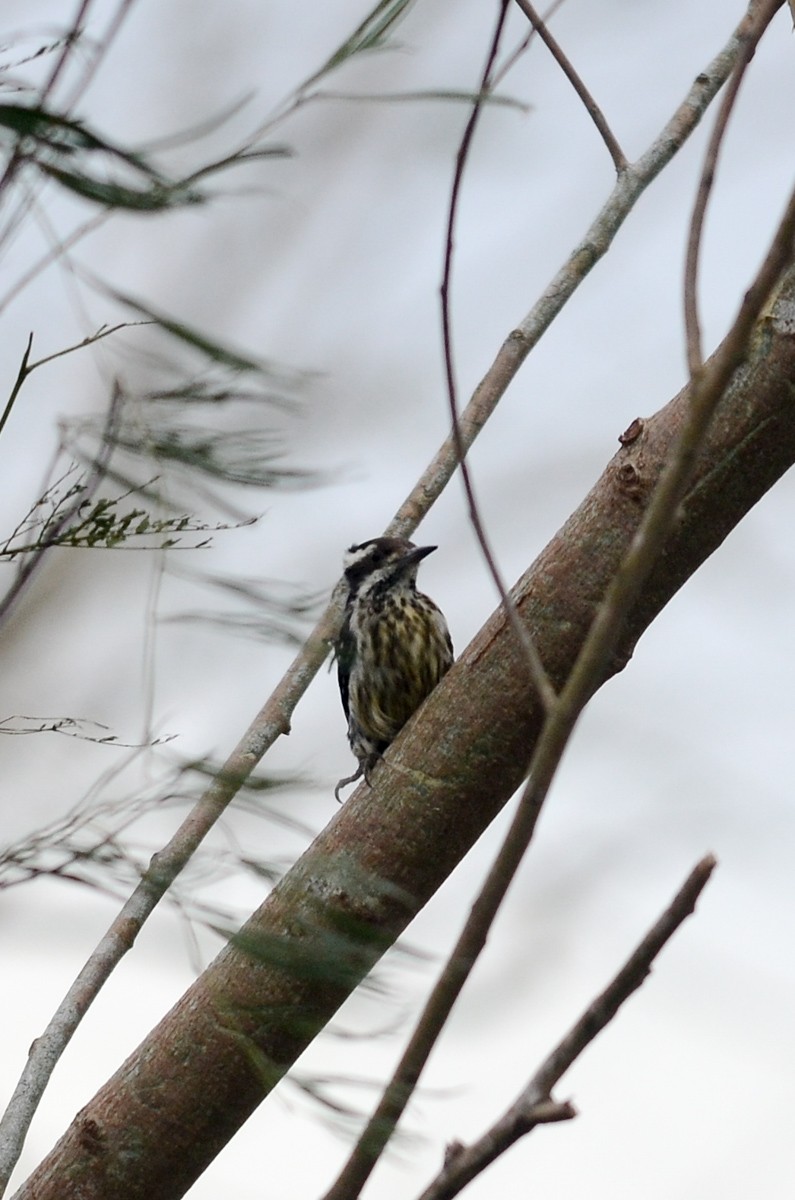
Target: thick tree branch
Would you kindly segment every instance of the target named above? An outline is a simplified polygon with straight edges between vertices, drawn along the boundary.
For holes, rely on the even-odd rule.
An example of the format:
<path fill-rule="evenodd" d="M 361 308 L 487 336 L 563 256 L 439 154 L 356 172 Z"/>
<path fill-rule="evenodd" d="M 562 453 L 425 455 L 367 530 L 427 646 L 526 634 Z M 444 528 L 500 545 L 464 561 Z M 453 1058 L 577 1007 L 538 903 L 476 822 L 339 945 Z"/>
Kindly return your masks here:
<path fill-rule="evenodd" d="M 608 662 L 617 649 L 622 627 L 668 538 L 715 411 L 733 373 L 745 355 L 754 324 L 786 268 L 792 265 L 795 245 L 795 195 L 794 191 L 769 251 L 723 344 L 691 382 L 689 403 L 681 426 L 639 526 L 609 585 L 567 680 L 551 708 L 545 704 L 547 718 L 531 760 L 529 776 L 516 812 L 463 929 L 433 990 L 390 1082 L 333 1187 L 325 1194 L 325 1200 L 356 1200 L 403 1113 L 428 1058 L 486 942 L 487 935 L 533 835 L 540 811 L 565 749 L 585 704 L 598 686 Z"/>
<path fill-rule="evenodd" d="M 181 1195 L 263 1098 L 467 851 L 525 775 L 544 720 L 515 638 L 500 608 L 388 752 L 372 790 L 359 789 L 241 931 L 132 1057 L 79 1115 L 55 1150 L 19 1192 L 20 1200 L 60 1198 L 66 1168 L 84 1200 L 163 1200 Z M 623 625 L 617 650 L 601 670 L 603 680 L 621 668 L 648 623 L 795 458 L 795 421 L 790 382 L 795 376 L 795 340 L 791 335 L 795 272 L 791 273 L 755 328 L 746 362 L 734 375 L 703 442 L 675 529 Z M 655 417 L 633 423 L 600 481 L 511 593 L 555 686 L 563 688 L 634 535 L 693 401 L 689 387 Z"/>

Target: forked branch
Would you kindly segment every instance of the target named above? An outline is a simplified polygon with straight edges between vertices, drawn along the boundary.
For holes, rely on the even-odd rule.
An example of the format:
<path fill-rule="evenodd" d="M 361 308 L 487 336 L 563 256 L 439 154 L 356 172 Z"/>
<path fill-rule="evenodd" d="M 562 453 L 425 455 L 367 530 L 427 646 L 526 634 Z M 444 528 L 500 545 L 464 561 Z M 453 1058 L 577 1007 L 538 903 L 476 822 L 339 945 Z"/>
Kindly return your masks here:
<path fill-rule="evenodd" d="M 422 1193 L 418 1200 L 450 1200 L 517 1141 L 541 1124 L 570 1119 L 577 1115 L 571 1102 L 556 1102 L 551 1091 L 567 1070 L 615 1016 L 622 1005 L 644 982 L 651 971 L 654 960 L 687 917 L 691 914 L 716 865 L 716 860 L 710 854 L 698 863 L 672 901 L 602 993 L 595 998 L 565 1036 L 542 1063 L 520 1095 L 492 1127 L 469 1147 L 456 1143 L 454 1152 L 447 1155 L 443 1169 Z"/>

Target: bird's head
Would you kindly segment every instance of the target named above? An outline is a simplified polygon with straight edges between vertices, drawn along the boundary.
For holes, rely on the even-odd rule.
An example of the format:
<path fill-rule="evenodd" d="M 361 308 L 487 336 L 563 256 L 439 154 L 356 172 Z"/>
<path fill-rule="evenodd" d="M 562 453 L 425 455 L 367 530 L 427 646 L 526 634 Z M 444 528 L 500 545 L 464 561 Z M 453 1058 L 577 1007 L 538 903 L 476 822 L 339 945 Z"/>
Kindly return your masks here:
<path fill-rule="evenodd" d="M 345 576 L 352 596 L 377 587 L 386 590 L 403 585 L 414 586 L 419 564 L 423 558 L 435 550 L 435 546 L 417 546 L 407 539 L 395 537 L 381 537 L 351 547 L 346 551 L 343 562 Z"/>

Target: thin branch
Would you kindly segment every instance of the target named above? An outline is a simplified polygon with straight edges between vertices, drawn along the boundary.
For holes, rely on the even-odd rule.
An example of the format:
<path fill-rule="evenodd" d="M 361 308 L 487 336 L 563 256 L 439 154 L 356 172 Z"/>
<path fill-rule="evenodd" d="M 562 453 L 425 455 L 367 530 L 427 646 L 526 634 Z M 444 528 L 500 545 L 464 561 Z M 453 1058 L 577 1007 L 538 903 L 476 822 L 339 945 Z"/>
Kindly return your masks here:
<path fill-rule="evenodd" d="M 2 434 L 14 404 L 25 381 L 33 368 L 29 364 L 33 341 L 33 332 L 30 332 L 28 339 L 20 364 L 19 370 L 0 419 L 0 434 Z"/>
<path fill-rule="evenodd" d="M 502 81 L 531 43 L 537 32 L 532 26 L 530 31 L 525 35 L 514 50 L 502 64 L 494 77 L 493 82 L 495 86 Z M 543 23 L 547 23 L 564 2 L 564 0 L 553 0 L 543 15 Z"/>
<path fill-rule="evenodd" d="M 63 47 L 48 78 L 40 91 L 37 103 L 38 107 L 43 108 L 57 83 L 75 46 L 83 31 L 88 13 L 92 0 L 80 0 L 77 13 L 64 40 Z"/>
<path fill-rule="evenodd" d="M 111 326 L 103 325 L 93 334 L 87 336 L 79 341 L 43 357 L 28 365 L 26 375 L 30 375 L 34 370 L 55 360 L 88 347 L 122 330 L 156 324 L 150 320 L 137 320 L 135 321 L 123 321 Z"/>
<path fill-rule="evenodd" d="M 66 111 L 72 111 L 76 103 L 82 98 L 92 82 L 102 61 L 107 55 L 112 44 L 116 39 L 124 22 L 129 14 L 135 0 L 119 0 L 116 11 L 112 15 L 99 42 L 96 46 L 94 56 L 85 67 L 82 77 L 76 84 L 67 102 Z"/>
<path fill-rule="evenodd" d="M 57 244 L 49 247 L 42 256 L 29 266 L 0 299 L 0 313 L 40 274 L 67 251 L 73 248 L 78 242 L 101 226 L 109 218 L 111 210 L 103 209 L 89 219 L 83 222 L 74 229 Z"/>
<path fill-rule="evenodd" d="M 716 860 L 710 854 L 698 863 L 668 907 L 655 923 L 607 987 L 586 1009 L 571 1029 L 544 1061 L 517 1099 L 486 1133 L 468 1147 L 455 1142 L 453 1152 L 446 1154 L 444 1167 L 421 1195 L 418 1200 L 451 1200 L 470 1182 L 517 1141 L 540 1124 L 569 1119 L 577 1115 L 570 1102 L 557 1103 L 551 1096 L 552 1089 L 572 1064 L 606 1027 L 624 1003 L 646 981 L 656 957 L 687 917 L 694 912 L 696 904 L 716 865 Z"/>
<path fill-rule="evenodd" d="M 551 707 L 556 697 L 545 670 L 527 630 L 519 619 L 486 535 L 476 499 L 459 418 L 455 372 L 451 307 L 451 288 L 455 227 L 464 171 L 483 105 L 494 85 L 493 72 L 506 19 L 509 0 L 501 0 L 496 26 L 482 75 L 479 89 L 457 151 L 446 226 L 443 274 L 440 291 L 444 364 L 453 440 L 458 458 L 471 522 L 488 568 L 497 590 L 507 617 L 516 635 L 530 670 L 530 674 L 545 708 Z"/>
<path fill-rule="evenodd" d="M 140 929 L 259 761 L 279 736 L 289 732 L 291 714 L 325 659 L 340 627 L 342 588 L 338 585 L 330 604 L 278 686 L 230 756 L 219 775 L 165 847 L 152 859 L 148 872 L 118 914 L 68 992 L 44 1033 L 35 1041 L 7 1112 L 0 1123 L 0 1194 L 4 1188 L 21 1151 L 28 1128 L 57 1061 L 104 983 L 133 944 Z M 507 339 L 461 417 L 461 435 L 468 450 L 533 347 L 608 247 L 641 194 L 686 142 L 738 60 L 743 40 L 760 4 L 753 0 L 739 26 L 716 57 L 696 79 L 685 98 L 643 157 L 625 171 L 586 235 L 521 324 Z M 386 532 L 410 534 L 440 495 L 460 461 L 452 438 L 448 438 L 398 511 Z"/>
<path fill-rule="evenodd" d="M 22 387 L 28 378 L 36 369 L 53 361 L 94 344 L 123 329 L 144 325 L 150 325 L 155 323 L 146 319 L 139 321 L 124 321 L 112 326 L 102 326 L 95 333 L 84 338 L 79 342 L 70 345 L 30 363 L 30 354 L 33 342 L 33 333 L 30 334 L 10 396 L 0 420 L 0 435 Z"/>
<path fill-rule="evenodd" d="M 687 364 L 692 379 L 703 366 L 703 357 L 697 295 L 698 267 L 706 210 L 713 188 L 718 158 L 745 73 L 755 52 L 757 40 L 748 39 L 737 67 L 729 81 L 726 92 L 721 102 L 705 156 L 688 233 L 684 285 L 684 309 Z M 781 4 L 770 4 L 760 18 L 765 29 Z"/>
<path fill-rule="evenodd" d="M 549 31 L 542 17 L 528 0 L 516 0 L 518 6 L 526 16 L 565 74 L 595 125 L 612 159 L 616 171 L 619 176 L 627 169 L 628 162 L 604 115 L 557 41 Z"/>

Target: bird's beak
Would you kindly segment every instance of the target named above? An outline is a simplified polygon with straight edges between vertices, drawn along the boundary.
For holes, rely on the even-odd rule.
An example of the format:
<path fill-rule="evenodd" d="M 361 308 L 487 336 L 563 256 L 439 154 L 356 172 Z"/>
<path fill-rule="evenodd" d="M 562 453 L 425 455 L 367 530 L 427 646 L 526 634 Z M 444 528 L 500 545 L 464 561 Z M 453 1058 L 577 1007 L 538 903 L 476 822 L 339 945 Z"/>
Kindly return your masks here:
<path fill-rule="evenodd" d="M 402 560 L 403 565 L 407 566 L 416 564 L 438 548 L 435 546 L 426 546 L 424 547 L 417 547 L 405 555 Z"/>

